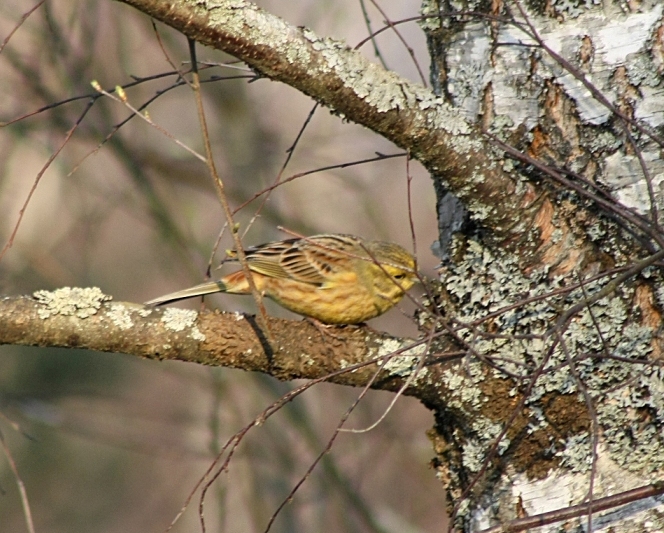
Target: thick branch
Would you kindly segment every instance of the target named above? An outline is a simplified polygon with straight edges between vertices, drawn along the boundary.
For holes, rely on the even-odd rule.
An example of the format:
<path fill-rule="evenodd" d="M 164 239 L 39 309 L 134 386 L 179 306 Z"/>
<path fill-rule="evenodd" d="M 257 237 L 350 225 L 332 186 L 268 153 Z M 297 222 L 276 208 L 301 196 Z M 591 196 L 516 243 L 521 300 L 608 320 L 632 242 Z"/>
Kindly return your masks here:
<path fill-rule="evenodd" d="M 233 55 L 271 79 L 281 81 L 310 96 L 343 117 L 368 127 L 408 151 L 419 160 L 434 174 L 444 176 L 451 190 L 466 202 L 474 216 L 499 234 L 507 232 L 515 223 L 531 197 L 525 187 L 520 194 L 515 194 L 515 185 L 490 156 L 492 149 L 476 128 L 465 121 L 458 113 L 427 89 L 370 62 L 359 53 L 340 42 L 317 36 L 308 29 L 295 27 L 243 0 L 201 2 L 194 0 L 121 0 L 180 31 L 190 38 Z"/>
<path fill-rule="evenodd" d="M 406 355 L 399 351 L 413 346 L 413 341 L 393 338 L 362 327 L 338 327 L 324 333 L 307 321 L 296 321 L 270 318 L 269 325 L 276 349 L 271 351 L 252 317 L 240 314 L 206 311 L 200 312 L 171 308 L 152 308 L 125 302 L 113 303 L 96 288 L 82 289 L 63 288 L 53 292 L 39 291 L 34 296 L 6 297 L 0 300 L 0 344 L 77 348 L 120 353 L 155 359 L 171 359 L 264 372 L 282 380 L 302 378 L 313 379 L 322 378 L 350 367 L 375 360 L 380 364 L 388 354 L 394 354 L 372 387 L 388 390 L 398 390 L 421 358 L 412 352 L 424 352 L 424 346 L 420 345 Z M 378 367 L 372 362 L 353 371 L 336 373 L 328 381 L 360 388 L 370 382 Z M 428 384 L 417 379 L 406 393 L 427 400 L 440 397 L 441 391 L 432 376 L 432 369 L 424 369 L 421 375 L 429 375 Z"/>

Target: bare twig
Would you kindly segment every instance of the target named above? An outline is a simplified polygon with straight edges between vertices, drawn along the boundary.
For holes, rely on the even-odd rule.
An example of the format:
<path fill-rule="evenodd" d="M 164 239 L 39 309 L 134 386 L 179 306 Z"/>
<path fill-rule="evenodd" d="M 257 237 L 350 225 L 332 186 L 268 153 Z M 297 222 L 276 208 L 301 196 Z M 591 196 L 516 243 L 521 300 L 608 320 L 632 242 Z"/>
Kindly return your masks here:
<path fill-rule="evenodd" d="M 78 128 L 87 114 L 94 104 L 94 100 L 92 98 L 86 107 L 74 124 L 66 134 L 64 139 L 58 148 L 54 151 L 40 170 L 37 175 L 23 205 L 19 212 L 19 216 L 12 232 L 6 244 L 0 252 L 0 262 L 7 251 L 12 245 L 28 205 L 41 179 L 46 171 L 72 137 L 77 128 Z"/>
<path fill-rule="evenodd" d="M 10 32 L 0 45 L 0 54 L 3 50 L 8 43 L 14 34 L 23 24 L 27 20 L 31 14 L 44 4 L 45 0 L 41 0 L 30 9 L 22 15 L 19 21 Z"/>
<path fill-rule="evenodd" d="M 596 512 L 614 508 L 647 498 L 664 494 L 664 482 L 659 481 L 611 496 L 600 498 L 591 503 L 584 503 L 549 512 L 517 519 L 505 524 L 496 526 L 483 530 L 477 533 L 515 533 L 578 517 L 587 513 L 591 507 Z"/>
<path fill-rule="evenodd" d="M 200 88 L 200 81 L 197 66 L 194 40 L 188 39 L 192 64 L 192 75 L 193 79 L 192 86 L 196 101 L 199 120 L 201 126 L 206 154 L 206 162 L 212 178 L 227 221 L 231 228 L 231 232 L 235 245 L 238 258 L 255 302 L 259 311 L 258 321 L 270 345 L 275 346 L 268 325 L 267 313 L 262 300 L 262 296 L 257 289 L 250 269 L 247 262 L 240 236 L 236 230 L 232 211 L 225 192 L 224 184 L 216 169 L 212 152 L 205 116 L 204 108 Z"/>
<path fill-rule="evenodd" d="M 18 469 L 12 455 L 10 450 L 5 441 L 4 436 L 0 430 L 0 443 L 15 478 L 19 492 L 22 505 L 27 528 L 29 533 L 35 533 L 35 530 L 33 521 L 26 489 L 24 484 L 19 474 Z"/>

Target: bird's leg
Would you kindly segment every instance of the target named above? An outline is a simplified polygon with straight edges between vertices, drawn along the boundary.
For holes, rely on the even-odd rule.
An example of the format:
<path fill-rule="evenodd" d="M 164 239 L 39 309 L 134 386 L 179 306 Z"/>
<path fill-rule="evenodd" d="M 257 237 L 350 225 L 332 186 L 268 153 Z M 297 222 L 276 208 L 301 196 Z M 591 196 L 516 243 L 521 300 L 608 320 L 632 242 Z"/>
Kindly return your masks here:
<path fill-rule="evenodd" d="M 331 332 L 331 328 L 340 327 L 334 324 L 326 324 L 312 317 L 305 317 L 305 320 L 312 324 L 319 332 L 324 340 L 329 336 L 340 341 L 344 341 L 345 339 Z M 349 327 L 347 326 L 340 326 L 343 327 Z"/>

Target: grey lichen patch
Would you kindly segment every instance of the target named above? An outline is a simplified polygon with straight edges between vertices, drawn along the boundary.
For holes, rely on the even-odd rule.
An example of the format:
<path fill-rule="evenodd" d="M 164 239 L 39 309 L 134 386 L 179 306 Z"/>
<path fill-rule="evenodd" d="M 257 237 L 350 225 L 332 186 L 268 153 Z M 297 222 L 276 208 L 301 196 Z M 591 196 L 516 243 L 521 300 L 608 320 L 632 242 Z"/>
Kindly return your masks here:
<path fill-rule="evenodd" d="M 628 378 L 638 377 L 637 381 L 631 380 L 628 385 L 607 395 L 606 407 L 598 412 L 598 418 L 605 428 L 603 438 L 612 458 L 620 465 L 639 474 L 660 471 L 664 468 L 664 444 L 662 440 L 662 428 L 664 424 L 664 389 L 662 385 L 664 378 L 664 369 L 653 367 L 642 368 L 639 377 L 627 373 Z"/>
<path fill-rule="evenodd" d="M 586 473 L 591 469 L 592 463 L 592 455 L 591 442 L 588 434 L 574 435 L 567 439 L 564 449 L 556 453 L 561 459 L 561 464 L 576 473 Z"/>
<path fill-rule="evenodd" d="M 207 0 L 206 4 L 208 9 L 212 10 L 216 6 L 221 6 L 226 7 L 232 9 L 239 9 L 246 8 L 248 4 L 245 0 L 220 0 L 222 1 Z M 250 3 L 249 5 L 253 7 Z"/>
<path fill-rule="evenodd" d="M 333 39 L 317 37 L 307 29 L 303 34 L 311 43 L 312 48 L 325 60 L 316 67 L 321 74 L 333 74 L 340 78 L 344 86 L 354 91 L 357 96 L 373 107 L 380 113 L 397 110 L 419 110 L 426 113 L 427 125 L 433 129 L 441 129 L 453 135 L 467 135 L 471 133 L 470 125 L 461 117 L 459 113 L 428 89 L 405 79 L 395 73 L 370 62 L 359 52 L 352 50 L 344 43 Z"/>
<path fill-rule="evenodd" d="M 451 121 L 444 129 L 456 137 L 450 139 L 450 145 L 454 150 L 460 154 L 467 154 L 472 152 L 476 152 L 483 149 L 483 145 L 479 137 L 475 137 L 468 135 L 466 122 L 458 117 L 449 117 Z"/>
<path fill-rule="evenodd" d="M 592 135 L 585 139 L 587 149 L 591 152 L 614 152 L 620 147 L 621 143 L 620 139 L 606 131 L 594 131 Z"/>
<path fill-rule="evenodd" d="M 203 341 L 207 338 L 205 336 L 195 325 L 198 317 L 198 313 L 192 310 L 187 310 L 172 308 L 167 308 L 164 312 L 161 321 L 167 329 L 176 332 L 184 331 L 185 329 L 189 329 L 191 335 L 194 340 Z"/>
<path fill-rule="evenodd" d="M 658 87 L 661 83 L 661 79 L 657 72 L 659 72 L 650 55 L 639 55 L 634 57 L 627 72 L 630 83 L 636 86 L 641 86 Z"/>
<path fill-rule="evenodd" d="M 601 0 L 551 0 L 551 6 L 557 13 L 566 15 L 572 18 L 575 18 L 584 13 L 589 11 L 594 7 L 601 6 Z"/>
<path fill-rule="evenodd" d="M 657 303 L 658 304 L 660 308 L 664 308 L 664 285 L 660 285 L 656 288 L 655 292 L 655 296 Z"/>
<path fill-rule="evenodd" d="M 308 64 L 311 60 L 311 54 L 306 46 L 288 46 L 286 50 L 285 56 L 289 63 L 294 64 Z M 296 34 L 297 30 L 293 28 L 289 28 L 287 34 L 289 38 L 290 42 L 297 43 L 297 36 Z"/>
<path fill-rule="evenodd" d="M 473 472 L 478 472 L 483 466 L 486 459 L 486 449 L 487 443 L 493 442 L 500 434 L 502 430 L 501 425 L 493 422 L 483 417 L 476 417 L 472 422 L 472 431 L 478 438 L 470 438 L 464 443 L 463 450 L 463 463 L 466 468 Z M 509 448 L 510 442 L 509 438 L 503 437 L 499 443 L 497 451 L 499 455 Z"/>
<path fill-rule="evenodd" d="M 380 346 L 378 356 L 390 356 L 384 366 L 385 370 L 394 375 L 405 377 L 410 376 L 415 370 L 418 374 L 412 378 L 414 384 L 424 379 L 428 373 L 426 368 L 418 368 L 421 364 L 426 347 L 423 343 L 403 351 L 403 344 L 395 339 L 391 339 L 383 342 Z"/>
<path fill-rule="evenodd" d="M 580 404 L 585 404 L 580 382 L 593 399 L 607 449 L 615 462 L 632 471 L 664 470 L 664 370 L 631 363 L 638 360 L 647 360 L 652 350 L 653 329 L 635 321 L 633 289 L 628 284 L 583 308 L 555 334 L 556 322 L 563 312 L 604 288 L 611 277 L 585 282 L 583 290 L 577 287 L 564 290 L 566 281 L 559 277 L 549 277 L 547 269 L 535 270 L 525 275 L 511 252 L 485 248 L 478 240 L 467 239 L 462 250 L 453 251 L 458 261 L 447 266 L 442 281 L 458 313 L 454 320 L 456 334 L 481 358 L 491 358 L 497 368 L 491 371 L 492 377 L 510 380 L 510 375 L 531 376 L 540 364 L 546 363 L 526 401 L 536 428 L 546 415 L 547 409 L 543 399 L 552 395 L 574 395 Z M 459 409 L 470 408 L 480 413 L 485 402 L 476 383 L 486 369 L 481 360 L 470 355 L 472 363 L 442 374 L 451 393 L 450 406 Z M 585 434 L 567 436 L 566 441 L 554 445 L 564 467 L 580 472 L 586 467 L 590 451 Z M 510 395 L 518 395 L 523 390 L 516 381 Z M 664 292 L 660 290 L 659 299 L 664 299 Z M 477 416 L 478 423 L 487 421 Z"/>
<path fill-rule="evenodd" d="M 162 321 L 167 329 L 177 332 L 182 331 L 194 325 L 198 316 L 198 313 L 192 310 L 186 310 L 174 308 L 165 309 L 162 317 Z"/>
<path fill-rule="evenodd" d="M 126 330 L 132 328 L 134 324 L 129 310 L 126 306 L 118 304 L 112 304 L 107 314 L 108 317 L 115 326 L 122 330 Z"/>
<path fill-rule="evenodd" d="M 441 17 L 439 12 L 440 8 L 438 2 L 430 0 L 425 0 L 421 3 L 420 12 L 422 19 L 417 22 L 423 31 L 428 32 L 434 31 L 442 28 L 443 22 L 447 22 L 447 17 Z"/>
<path fill-rule="evenodd" d="M 480 223 L 485 221 L 493 214 L 497 211 L 495 205 L 484 202 L 478 199 L 472 199 L 468 204 L 468 209 L 470 218 L 475 221 Z"/>
<path fill-rule="evenodd" d="M 341 79 L 344 85 L 354 91 L 356 95 L 375 108 L 380 114 L 393 110 L 406 109 L 415 105 L 418 99 L 416 92 L 411 89 L 411 84 L 393 72 L 387 71 L 374 64 L 369 62 L 358 52 L 347 49 L 341 49 L 340 43 L 326 38 L 319 51 L 325 60 L 324 72 L 333 73 Z M 428 92 L 422 87 L 422 91 Z"/>
<path fill-rule="evenodd" d="M 464 366 L 462 371 L 450 369 L 446 370 L 442 373 L 442 378 L 451 395 L 449 401 L 449 406 L 463 409 L 472 406 L 473 410 L 477 409 L 487 400 L 482 394 L 478 386 L 479 382 L 483 379 L 484 373 L 482 363 L 474 362 Z"/>
<path fill-rule="evenodd" d="M 452 368 L 445 370 L 442 374 L 442 380 L 449 391 L 449 395 L 446 400 L 449 408 L 472 412 L 472 416 L 467 416 L 470 426 L 463 443 L 463 467 L 473 472 L 478 472 L 484 464 L 487 449 L 503 430 L 500 423 L 495 422 L 486 416 L 481 415 L 481 407 L 488 402 L 488 398 L 483 394 L 479 385 L 485 379 L 486 368 L 481 362 L 470 362 L 459 368 Z M 505 452 L 510 446 L 510 440 L 504 436 L 499 442 L 497 451 L 499 455 Z"/>
<path fill-rule="evenodd" d="M 153 309 L 154 308 L 149 307 L 145 307 L 141 309 L 138 309 L 137 312 L 138 313 L 140 317 L 144 318 L 148 317 L 151 313 Z"/>
<path fill-rule="evenodd" d="M 104 302 L 112 300 L 112 297 L 104 294 L 99 288 L 95 287 L 86 288 L 64 287 L 53 291 L 40 290 L 33 293 L 34 298 L 42 305 L 37 311 L 40 318 L 45 319 L 55 315 L 68 316 L 75 316 L 83 319 L 95 315 L 99 310 Z"/>
<path fill-rule="evenodd" d="M 218 0 L 216 1 L 208 0 L 207 5 L 209 16 L 208 23 L 211 28 L 219 28 L 221 33 L 228 34 L 235 34 L 236 39 L 252 42 L 254 46 L 263 46 L 267 49 L 275 50 L 282 57 L 286 57 L 290 63 L 306 64 L 311 60 L 309 51 L 300 37 L 300 30 L 293 27 L 280 18 L 266 13 L 253 3 L 241 1 Z"/>
<path fill-rule="evenodd" d="M 305 27 L 302 32 L 303 37 L 313 43 L 317 42 L 319 38 L 318 37 L 313 31 L 308 28 Z"/>

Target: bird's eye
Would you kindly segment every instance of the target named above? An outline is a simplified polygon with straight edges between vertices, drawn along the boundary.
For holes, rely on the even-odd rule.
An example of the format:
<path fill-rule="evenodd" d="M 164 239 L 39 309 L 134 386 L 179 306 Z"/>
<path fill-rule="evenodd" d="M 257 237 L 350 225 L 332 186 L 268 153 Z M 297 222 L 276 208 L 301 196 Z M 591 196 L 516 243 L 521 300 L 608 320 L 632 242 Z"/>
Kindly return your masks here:
<path fill-rule="evenodd" d="M 397 280 L 401 280 L 405 278 L 406 276 L 406 274 L 405 273 L 402 273 L 394 275 L 394 278 Z"/>

